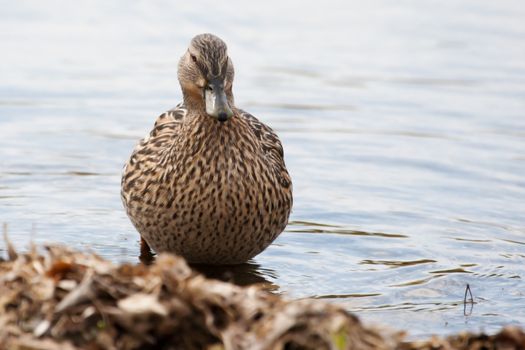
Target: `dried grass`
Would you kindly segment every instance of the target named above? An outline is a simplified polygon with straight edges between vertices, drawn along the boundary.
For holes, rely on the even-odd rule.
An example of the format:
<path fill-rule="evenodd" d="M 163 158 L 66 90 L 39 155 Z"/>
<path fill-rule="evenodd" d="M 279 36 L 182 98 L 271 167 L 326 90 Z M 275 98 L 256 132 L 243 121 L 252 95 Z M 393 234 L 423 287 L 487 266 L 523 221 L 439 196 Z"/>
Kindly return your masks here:
<path fill-rule="evenodd" d="M 17 253 L 8 243 L 8 259 L 0 262 L 0 349 L 194 349 L 397 349 L 404 350 L 427 349 L 525 349 L 525 335 L 521 330 L 509 328 L 494 336 L 461 335 L 445 339 L 435 338 L 425 342 L 412 343 L 402 342 L 402 333 L 388 332 L 366 327 L 354 316 L 339 307 L 317 300 L 287 301 L 256 286 L 242 287 L 206 278 L 192 271 L 182 258 L 170 255 L 160 255 L 152 266 L 126 264 L 115 265 L 93 254 L 75 251 L 59 246 L 46 247 L 42 254 L 34 248 L 26 254 Z"/>

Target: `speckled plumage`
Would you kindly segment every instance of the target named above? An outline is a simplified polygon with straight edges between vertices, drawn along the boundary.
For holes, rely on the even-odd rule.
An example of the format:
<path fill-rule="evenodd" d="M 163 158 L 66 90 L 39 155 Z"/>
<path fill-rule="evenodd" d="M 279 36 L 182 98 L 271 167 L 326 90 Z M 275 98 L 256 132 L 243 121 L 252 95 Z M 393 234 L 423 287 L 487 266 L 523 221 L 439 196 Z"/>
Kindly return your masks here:
<path fill-rule="evenodd" d="M 231 86 L 233 79 L 233 67 L 231 61 L 226 55 L 226 47 L 222 41 L 214 36 L 208 34 L 194 38 L 188 51 L 179 64 L 179 80 L 183 89 L 184 102 L 175 108 L 159 116 L 152 131 L 135 149 L 125 167 L 122 179 L 122 199 L 128 215 L 146 243 L 156 251 L 170 251 L 181 255 L 191 262 L 198 263 L 231 264 L 244 262 L 264 250 L 285 228 L 292 205 L 292 189 L 291 180 L 284 164 L 282 145 L 273 130 L 248 113 L 234 107 Z M 210 80 L 210 74 L 221 77 L 232 114 L 227 121 L 222 122 L 206 114 L 204 103 L 197 93 L 206 84 L 198 79 Z M 206 44 L 198 50 L 201 61 L 192 68 L 194 41 L 198 38 Z"/>

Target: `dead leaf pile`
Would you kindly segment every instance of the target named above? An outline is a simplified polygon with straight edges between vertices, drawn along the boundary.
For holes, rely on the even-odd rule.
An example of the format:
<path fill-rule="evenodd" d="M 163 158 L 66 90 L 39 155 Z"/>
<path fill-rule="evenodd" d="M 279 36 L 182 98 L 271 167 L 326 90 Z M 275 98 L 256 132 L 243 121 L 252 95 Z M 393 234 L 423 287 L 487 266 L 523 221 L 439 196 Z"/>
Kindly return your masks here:
<path fill-rule="evenodd" d="M 160 255 L 152 266 L 126 264 L 115 265 L 93 254 L 79 252 L 53 245 L 40 255 L 35 249 L 22 255 L 11 250 L 9 260 L 0 262 L 0 343 L 9 349 L 252 349 L 309 349 L 386 348 L 386 342 L 376 333 L 363 327 L 357 318 L 337 307 L 315 300 L 286 301 L 255 286 L 245 288 L 207 278 L 192 271 L 182 258 L 170 255 Z"/>
<path fill-rule="evenodd" d="M 301 349 L 452 349 L 525 348 L 525 333 L 516 329 L 504 330 L 497 336 L 467 336 L 414 343 L 402 343 L 401 333 L 386 332 L 366 327 L 354 316 L 339 307 L 317 300 L 287 301 L 256 286 L 242 287 L 206 278 L 192 271 L 182 258 L 170 255 L 160 255 L 152 266 L 126 264 L 115 265 L 93 254 L 74 251 L 64 247 L 49 246 L 40 254 L 35 248 L 21 255 L 8 245 L 8 259 L 0 262 L 0 349 L 93 349 Z"/>

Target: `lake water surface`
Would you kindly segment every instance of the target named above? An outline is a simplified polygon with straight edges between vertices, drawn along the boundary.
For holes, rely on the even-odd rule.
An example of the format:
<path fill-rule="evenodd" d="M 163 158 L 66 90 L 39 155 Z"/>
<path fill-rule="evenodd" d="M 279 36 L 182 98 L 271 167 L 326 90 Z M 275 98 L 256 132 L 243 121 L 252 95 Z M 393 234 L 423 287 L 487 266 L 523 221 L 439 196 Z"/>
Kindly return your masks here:
<path fill-rule="evenodd" d="M 245 2 L 105 1 L 78 2 L 0 1 L 0 223 L 5 223 L 16 246 L 22 249 L 32 240 L 39 243 L 58 242 L 93 251 L 114 261 L 137 262 L 138 236 L 124 212 L 119 197 L 121 168 L 137 141 L 149 131 L 157 115 L 179 103 L 181 95 L 176 76 L 176 63 L 194 34 L 213 31 L 227 42 L 236 68 L 235 102 L 277 130 L 283 142 L 287 164 L 294 183 L 294 208 L 288 228 L 272 246 L 241 271 L 250 281 L 268 281 L 275 291 L 291 297 L 315 297 L 338 303 L 369 322 L 380 322 L 409 330 L 414 337 L 467 330 L 495 332 L 504 324 L 525 324 L 525 7 L 521 1 L 338 1 L 269 1 L 259 4 Z M 472 288 L 475 304 L 463 306 L 466 283 Z"/>

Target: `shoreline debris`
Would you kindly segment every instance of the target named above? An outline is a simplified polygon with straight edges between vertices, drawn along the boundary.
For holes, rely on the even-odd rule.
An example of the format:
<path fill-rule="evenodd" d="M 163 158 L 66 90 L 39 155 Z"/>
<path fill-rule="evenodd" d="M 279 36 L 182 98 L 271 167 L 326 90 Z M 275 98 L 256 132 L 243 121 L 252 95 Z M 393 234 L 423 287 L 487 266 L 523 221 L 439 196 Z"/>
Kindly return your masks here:
<path fill-rule="evenodd" d="M 36 247 L 25 253 L 18 253 L 10 246 L 8 260 L 0 260 L 0 349 L 20 349 L 33 350 L 64 349 L 68 350 L 85 349 L 255 349 L 397 349 L 404 350 L 427 349 L 525 349 L 525 334 L 522 330 L 508 327 L 494 336 L 463 334 L 446 338 L 433 338 L 427 341 L 407 342 L 403 340 L 404 333 L 366 326 L 355 316 L 339 307 L 320 300 L 305 299 L 288 301 L 257 286 L 242 287 L 207 278 L 191 269 L 181 257 L 161 253 L 152 265 L 114 264 L 91 253 L 80 252 L 61 246 L 47 246 L 42 253 Z"/>

